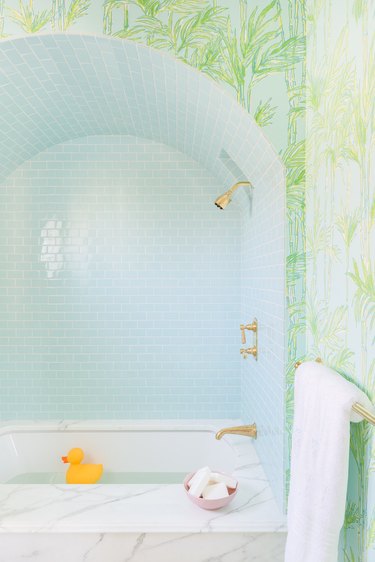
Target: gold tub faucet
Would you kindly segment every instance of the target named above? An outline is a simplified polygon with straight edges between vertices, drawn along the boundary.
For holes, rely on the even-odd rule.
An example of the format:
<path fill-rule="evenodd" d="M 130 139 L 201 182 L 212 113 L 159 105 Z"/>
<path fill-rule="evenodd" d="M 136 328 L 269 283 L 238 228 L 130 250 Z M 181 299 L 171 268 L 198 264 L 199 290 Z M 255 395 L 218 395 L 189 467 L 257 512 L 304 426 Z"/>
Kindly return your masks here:
<path fill-rule="evenodd" d="M 257 427 L 255 423 L 254 424 L 224 428 L 218 431 L 215 436 L 218 441 L 226 434 L 233 434 L 246 436 L 251 437 L 255 439 L 257 438 Z"/>

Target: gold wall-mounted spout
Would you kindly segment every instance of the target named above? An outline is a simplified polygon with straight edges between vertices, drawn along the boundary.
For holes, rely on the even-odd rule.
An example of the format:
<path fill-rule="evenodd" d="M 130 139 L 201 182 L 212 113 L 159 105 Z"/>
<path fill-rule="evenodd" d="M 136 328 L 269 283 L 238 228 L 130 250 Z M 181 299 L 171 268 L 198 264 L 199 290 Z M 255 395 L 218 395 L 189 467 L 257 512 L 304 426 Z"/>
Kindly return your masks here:
<path fill-rule="evenodd" d="M 246 342 L 246 337 L 245 330 L 253 331 L 255 334 L 257 331 L 257 321 L 255 318 L 251 324 L 245 324 L 247 325 L 241 324 L 240 326 L 241 334 L 241 338 L 242 344 L 245 344 Z"/>
<path fill-rule="evenodd" d="M 240 353 L 244 359 L 246 359 L 248 355 L 252 355 L 256 360 L 257 358 L 257 347 L 255 346 L 247 348 L 242 348 L 240 349 Z"/>
<path fill-rule="evenodd" d="M 241 426 L 231 427 L 222 429 L 217 432 L 215 437 L 219 441 L 224 435 L 229 434 L 241 435 L 254 438 L 255 440 L 257 437 L 257 427 L 255 423 L 254 424 Z"/>

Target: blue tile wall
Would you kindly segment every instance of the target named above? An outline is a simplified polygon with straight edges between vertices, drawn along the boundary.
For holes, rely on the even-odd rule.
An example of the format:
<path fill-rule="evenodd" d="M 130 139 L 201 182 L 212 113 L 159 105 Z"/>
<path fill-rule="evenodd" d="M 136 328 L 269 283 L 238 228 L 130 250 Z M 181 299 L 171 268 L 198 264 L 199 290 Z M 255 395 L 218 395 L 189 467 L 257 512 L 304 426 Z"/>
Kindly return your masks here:
<path fill-rule="evenodd" d="M 256 447 L 264 468 L 280 506 L 283 504 L 284 474 L 282 461 L 284 442 L 284 391 L 285 339 L 285 214 L 285 180 L 282 174 L 278 174 L 274 172 L 266 176 L 261 190 L 254 188 L 250 205 L 242 193 L 241 210 L 242 219 L 241 268 L 241 323 L 251 323 L 255 316 L 258 320 L 258 361 L 250 357 L 241 362 L 242 416 L 247 423 L 257 422 L 258 436 Z M 252 333 L 248 332 L 248 343 L 252 345 Z"/>
<path fill-rule="evenodd" d="M 1 292 L 2 307 L 1 340 L 2 347 L 0 409 L 1 418 L 214 418 L 239 416 L 240 411 L 240 369 L 238 349 L 238 326 L 240 315 L 240 244 L 239 211 L 220 213 L 212 202 L 224 189 L 214 177 L 189 157 L 166 145 L 130 136 L 103 135 L 84 137 L 56 145 L 40 153 L 17 168 L 1 186 L 0 226 Z"/>

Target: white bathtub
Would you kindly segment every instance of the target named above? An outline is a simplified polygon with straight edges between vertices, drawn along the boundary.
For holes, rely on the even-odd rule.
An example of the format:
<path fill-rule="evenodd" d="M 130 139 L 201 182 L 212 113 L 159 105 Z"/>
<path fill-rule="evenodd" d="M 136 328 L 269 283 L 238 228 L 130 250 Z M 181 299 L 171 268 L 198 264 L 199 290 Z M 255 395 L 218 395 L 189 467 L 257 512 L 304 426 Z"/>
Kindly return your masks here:
<path fill-rule="evenodd" d="M 165 474 L 165 483 L 181 482 L 184 475 L 202 466 L 208 465 L 226 472 L 233 472 L 237 465 L 236 451 L 230 443 L 224 440 L 218 441 L 214 439 L 212 429 L 198 425 L 194 428 L 174 424 L 173 430 L 166 424 L 144 424 L 116 426 L 110 422 L 93 422 L 89 424 L 46 424 L 20 425 L 1 429 L 0 438 L 0 483 L 6 483 L 13 480 L 27 483 L 28 477 L 34 474 L 41 477 L 34 479 L 39 483 L 63 483 L 67 466 L 62 463 L 61 456 L 67 454 L 72 447 L 81 447 L 85 453 L 84 462 L 102 463 L 104 467 L 103 483 L 121 481 L 133 483 L 133 474 L 139 474 L 141 483 L 160 483 L 158 476 Z"/>
<path fill-rule="evenodd" d="M 237 562 L 238 549 L 246 554 L 246 560 L 281 562 L 285 533 L 284 518 L 276 504 L 251 440 L 247 437 L 229 436 L 217 442 L 214 436 L 216 430 L 227 425 L 238 424 L 240 420 L 219 420 L 215 421 L 181 422 L 172 421 L 158 422 L 54 422 L 3 424 L 0 431 L 0 562 L 14 562 L 23 560 L 34 552 L 38 552 L 37 561 L 112 562 L 127 560 L 134 562 L 197 562 L 229 552 L 224 562 Z M 203 465 L 234 474 L 239 482 L 238 495 L 228 507 L 216 512 L 203 511 L 187 500 L 181 482 L 185 474 Z M 102 462 L 108 482 L 94 485 L 67 485 L 63 483 L 66 468 L 60 457 L 76 446 L 85 450 L 85 462 Z"/>

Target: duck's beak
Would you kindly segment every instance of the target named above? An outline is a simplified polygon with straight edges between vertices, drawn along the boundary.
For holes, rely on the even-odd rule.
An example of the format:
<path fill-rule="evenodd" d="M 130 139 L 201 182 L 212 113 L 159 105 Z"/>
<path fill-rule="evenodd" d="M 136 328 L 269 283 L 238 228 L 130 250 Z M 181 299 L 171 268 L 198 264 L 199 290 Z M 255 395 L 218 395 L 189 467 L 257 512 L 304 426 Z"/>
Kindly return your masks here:
<path fill-rule="evenodd" d="M 68 463 L 68 459 L 67 456 L 62 456 L 61 458 L 63 462 L 64 463 Z"/>

